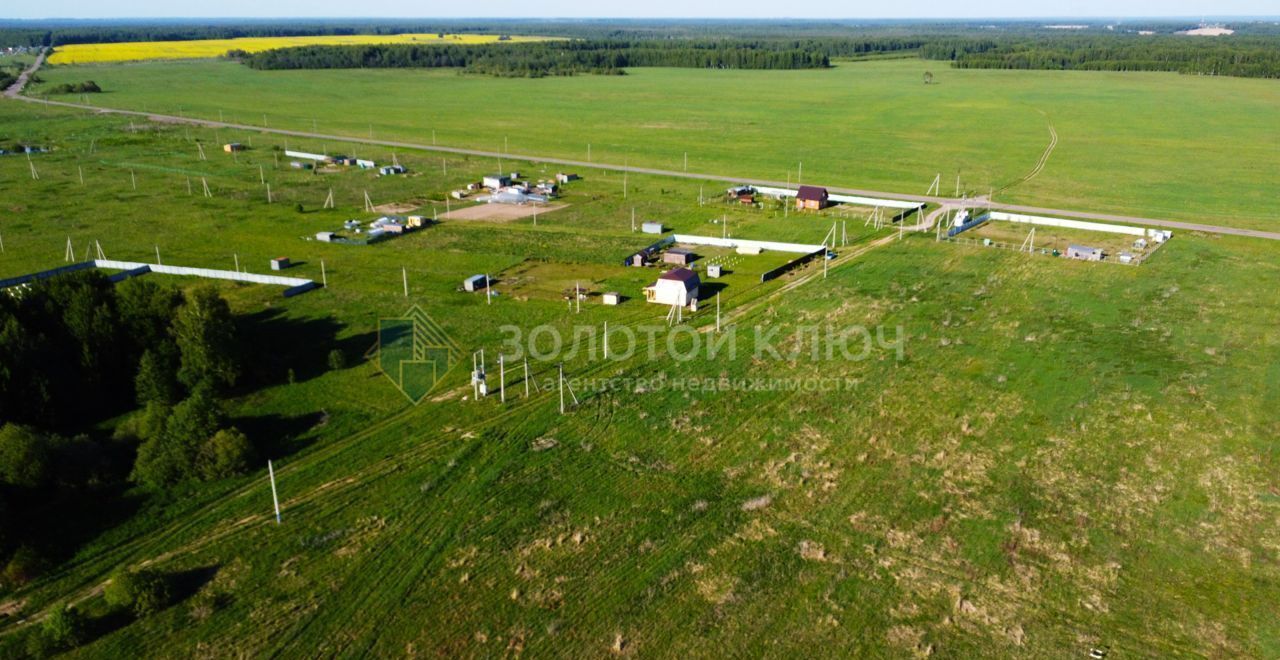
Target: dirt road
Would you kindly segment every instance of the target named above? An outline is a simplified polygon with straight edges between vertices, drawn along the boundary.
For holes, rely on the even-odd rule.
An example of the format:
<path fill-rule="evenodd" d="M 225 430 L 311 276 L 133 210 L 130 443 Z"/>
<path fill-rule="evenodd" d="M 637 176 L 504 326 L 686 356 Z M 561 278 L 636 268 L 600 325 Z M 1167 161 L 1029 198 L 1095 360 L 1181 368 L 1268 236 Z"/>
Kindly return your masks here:
<path fill-rule="evenodd" d="M 19 96 L 33 74 L 43 63 L 47 54 L 47 50 L 42 50 L 33 64 L 21 73 L 16 81 L 8 88 L 4 92 L 4 96 L 10 98 L 19 98 Z"/>

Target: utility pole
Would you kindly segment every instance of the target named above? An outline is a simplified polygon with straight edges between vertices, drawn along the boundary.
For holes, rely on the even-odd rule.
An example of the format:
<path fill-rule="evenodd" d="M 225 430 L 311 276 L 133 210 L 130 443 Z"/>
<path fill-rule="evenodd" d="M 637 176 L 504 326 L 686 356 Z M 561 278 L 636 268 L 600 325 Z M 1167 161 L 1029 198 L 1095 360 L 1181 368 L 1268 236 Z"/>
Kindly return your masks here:
<path fill-rule="evenodd" d="M 325 264 L 323 260 L 321 260 L 322 281 L 322 285 L 327 289 L 327 277 L 325 268 Z"/>
<path fill-rule="evenodd" d="M 505 358 L 500 353 L 499 357 L 500 377 L 500 402 L 505 404 Z"/>
<path fill-rule="evenodd" d="M 402 277 L 404 297 L 407 298 L 409 294 L 407 280 L 407 269 L 402 266 Z"/>
<path fill-rule="evenodd" d="M 281 524 L 281 515 L 276 484 L 274 476 L 274 472 L 272 462 L 268 460 L 269 477 L 271 485 L 273 501 L 277 525 Z"/>

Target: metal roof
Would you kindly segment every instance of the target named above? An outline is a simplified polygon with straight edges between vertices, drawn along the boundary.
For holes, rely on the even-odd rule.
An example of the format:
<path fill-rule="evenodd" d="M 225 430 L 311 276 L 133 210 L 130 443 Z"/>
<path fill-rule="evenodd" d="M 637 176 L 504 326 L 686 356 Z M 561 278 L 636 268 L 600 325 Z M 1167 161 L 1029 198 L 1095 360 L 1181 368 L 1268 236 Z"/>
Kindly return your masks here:
<path fill-rule="evenodd" d="M 828 191 L 824 188 L 813 186 L 807 186 L 803 185 L 799 187 L 797 195 L 798 199 L 806 201 L 821 201 L 828 199 Z"/>

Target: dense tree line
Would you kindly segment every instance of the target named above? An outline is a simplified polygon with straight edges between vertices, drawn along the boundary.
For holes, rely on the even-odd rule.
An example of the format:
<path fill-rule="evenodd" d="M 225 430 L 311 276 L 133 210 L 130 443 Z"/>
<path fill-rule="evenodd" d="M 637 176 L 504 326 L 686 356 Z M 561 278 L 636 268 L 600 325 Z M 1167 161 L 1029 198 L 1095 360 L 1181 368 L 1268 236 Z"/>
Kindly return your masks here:
<path fill-rule="evenodd" d="M 69 516 L 101 501 L 129 480 L 157 488 L 230 476 L 245 471 L 254 451 L 245 435 L 230 425 L 219 398 L 235 384 L 241 372 L 236 323 L 225 300 L 210 286 L 195 287 L 185 293 L 139 278 L 115 286 L 101 273 L 90 271 L 53 278 L 0 293 L 0 475 L 0 586 L 13 587 L 40 572 L 46 555 L 41 549 L 58 540 L 47 538 L 49 517 Z M 95 424 L 138 407 L 142 408 L 117 426 L 112 437 L 96 437 Z"/>
<path fill-rule="evenodd" d="M 955 67 L 962 68 L 1133 71 L 1163 71 L 1187 74 L 1274 78 L 1280 77 L 1280 40 L 1260 37 L 1202 38 L 1167 36 L 1082 36 L 1050 39 L 1003 41 L 981 40 L 957 45 L 950 51 Z M 926 56 L 944 54 L 933 51 L 931 46 L 924 49 Z"/>
<path fill-rule="evenodd" d="M 340 46 L 308 46 L 280 49 L 251 54 L 240 52 L 228 53 L 256 69 L 383 68 L 457 68 L 490 75 L 535 77 L 584 73 L 617 74 L 627 67 L 677 67 L 731 69 L 801 69 L 829 67 L 829 59 L 825 54 L 781 42 L 584 40 L 559 42 L 465 45 L 421 45 L 407 44 Z"/>

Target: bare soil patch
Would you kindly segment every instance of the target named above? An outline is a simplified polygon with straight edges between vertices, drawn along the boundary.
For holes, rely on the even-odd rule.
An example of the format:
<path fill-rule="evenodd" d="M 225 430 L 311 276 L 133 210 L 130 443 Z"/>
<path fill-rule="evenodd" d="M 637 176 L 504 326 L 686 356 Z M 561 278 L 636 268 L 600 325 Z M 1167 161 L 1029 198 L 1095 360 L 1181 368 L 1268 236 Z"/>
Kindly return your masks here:
<path fill-rule="evenodd" d="M 508 222 L 539 214 L 543 214 L 565 208 L 568 204 L 552 204 L 548 205 L 530 204 L 521 205 L 492 203 L 494 204 L 482 204 L 455 210 L 440 216 L 442 219 Z"/>
<path fill-rule="evenodd" d="M 414 199 L 408 202 L 395 202 L 374 206 L 373 208 L 375 212 L 386 214 L 403 214 L 418 209 L 423 203 Z"/>

